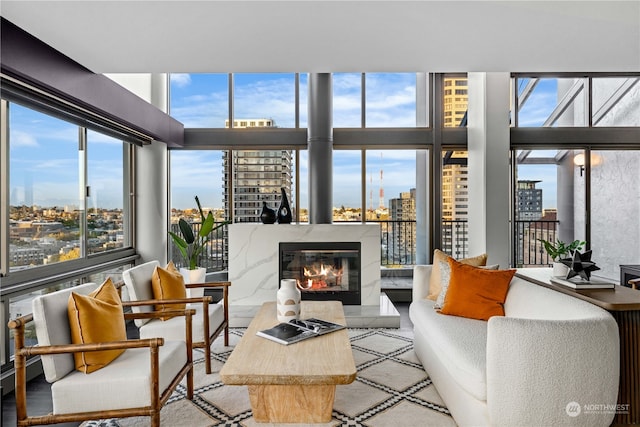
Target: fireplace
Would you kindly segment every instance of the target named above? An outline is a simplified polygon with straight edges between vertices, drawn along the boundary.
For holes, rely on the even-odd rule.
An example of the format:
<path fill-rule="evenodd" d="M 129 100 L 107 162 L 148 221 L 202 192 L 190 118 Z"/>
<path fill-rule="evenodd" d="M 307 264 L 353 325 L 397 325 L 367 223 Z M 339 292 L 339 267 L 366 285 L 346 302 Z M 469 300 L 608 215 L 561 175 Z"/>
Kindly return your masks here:
<path fill-rule="evenodd" d="M 295 279 L 302 295 L 302 300 L 337 300 L 346 305 L 361 305 L 361 242 L 279 242 L 279 279 Z"/>

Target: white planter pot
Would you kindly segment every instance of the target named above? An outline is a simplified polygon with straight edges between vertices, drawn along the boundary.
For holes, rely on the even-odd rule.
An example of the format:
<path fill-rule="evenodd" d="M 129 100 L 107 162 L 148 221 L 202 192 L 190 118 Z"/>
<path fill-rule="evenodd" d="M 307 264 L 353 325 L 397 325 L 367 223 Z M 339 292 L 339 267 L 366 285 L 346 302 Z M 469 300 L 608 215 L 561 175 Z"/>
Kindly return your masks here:
<path fill-rule="evenodd" d="M 298 320 L 300 315 L 300 309 L 301 293 L 297 286 L 297 281 L 294 279 L 281 279 L 280 289 L 277 292 L 277 318 L 279 322 L 288 322 L 292 320 Z"/>
<path fill-rule="evenodd" d="M 569 272 L 569 267 L 559 262 L 554 262 L 553 265 L 553 270 L 552 275 L 555 277 L 566 278 Z"/>
<path fill-rule="evenodd" d="M 184 268 L 180 268 L 180 272 L 184 278 L 185 284 L 190 283 L 204 283 L 206 279 L 206 269 L 202 267 L 199 267 L 193 270 L 188 269 L 183 267 Z M 187 289 L 187 297 L 193 298 L 200 297 L 204 296 L 204 288 L 197 288 L 195 289 Z"/>

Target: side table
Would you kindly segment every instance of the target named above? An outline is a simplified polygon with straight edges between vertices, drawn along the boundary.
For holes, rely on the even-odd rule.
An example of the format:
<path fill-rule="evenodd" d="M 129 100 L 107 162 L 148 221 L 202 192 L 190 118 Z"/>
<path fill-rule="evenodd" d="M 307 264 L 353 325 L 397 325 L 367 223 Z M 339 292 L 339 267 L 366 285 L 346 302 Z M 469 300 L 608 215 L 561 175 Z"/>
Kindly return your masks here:
<path fill-rule="evenodd" d="M 617 413 L 612 425 L 640 425 L 640 291 L 626 287 L 616 285 L 614 289 L 576 290 L 551 283 L 552 268 L 521 268 L 516 271 L 516 276 L 528 281 L 583 300 L 596 305 L 608 311 L 614 318 L 618 324 L 620 343 L 620 378 L 618 398 L 618 405 L 628 405 L 629 409 L 628 413 Z"/>

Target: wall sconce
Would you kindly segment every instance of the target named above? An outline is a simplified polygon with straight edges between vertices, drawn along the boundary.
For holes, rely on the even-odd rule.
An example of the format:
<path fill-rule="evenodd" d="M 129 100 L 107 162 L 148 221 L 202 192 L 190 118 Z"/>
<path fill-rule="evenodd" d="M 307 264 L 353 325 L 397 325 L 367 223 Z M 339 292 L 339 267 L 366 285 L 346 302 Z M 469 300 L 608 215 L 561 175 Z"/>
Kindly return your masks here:
<path fill-rule="evenodd" d="M 582 176 L 585 169 L 585 153 L 580 153 L 575 155 L 573 161 L 576 166 L 580 168 L 580 176 Z M 602 163 L 602 157 L 597 154 L 591 153 L 590 159 L 591 161 L 591 167 L 597 166 Z"/>

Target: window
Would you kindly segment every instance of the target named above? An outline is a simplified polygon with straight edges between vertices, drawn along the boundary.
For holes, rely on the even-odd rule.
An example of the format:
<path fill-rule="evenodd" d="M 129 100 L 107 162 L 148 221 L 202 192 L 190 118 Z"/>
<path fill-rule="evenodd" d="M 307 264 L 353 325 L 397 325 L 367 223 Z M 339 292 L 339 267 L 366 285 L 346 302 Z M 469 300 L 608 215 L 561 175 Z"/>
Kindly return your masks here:
<path fill-rule="evenodd" d="M 463 258 L 467 256 L 468 246 L 468 230 L 467 225 L 468 217 L 467 206 L 455 202 L 468 201 L 467 165 L 468 153 L 462 150 L 445 150 L 442 155 L 442 234 L 441 249 L 455 258 Z"/>
<path fill-rule="evenodd" d="M 361 159 L 362 153 L 360 150 L 333 150 L 333 218 L 334 222 L 362 222 L 362 204 L 361 200 L 362 193 L 361 180 L 363 164 Z"/>
<path fill-rule="evenodd" d="M 519 127 L 573 127 L 588 126 L 585 117 L 585 104 L 588 80 L 584 78 L 518 78 L 516 82 L 517 86 L 517 122 Z"/>
<path fill-rule="evenodd" d="M 228 125 L 229 110 L 228 105 L 229 99 L 228 74 L 170 74 L 170 112 L 172 116 L 184 124 L 186 128 L 223 128 Z"/>
<path fill-rule="evenodd" d="M 361 73 L 334 73 L 332 78 L 333 88 L 333 127 L 337 128 L 358 127 L 362 127 L 362 106 L 361 108 L 362 84 Z"/>
<path fill-rule="evenodd" d="M 593 78 L 593 107 L 592 120 L 593 126 L 640 126 L 640 77 L 627 77 Z"/>
<path fill-rule="evenodd" d="M 124 176 L 124 163 L 129 145 L 117 139 L 89 130 L 87 134 L 87 169 L 88 173 L 87 208 L 87 253 L 90 255 L 130 246 L 129 236 L 125 232 L 126 211 L 128 213 L 128 193 Z"/>
<path fill-rule="evenodd" d="M 79 173 L 80 167 L 78 147 L 78 127 L 74 125 L 11 102 L 9 109 L 10 187 L 9 271 L 14 271 L 77 259 L 82 256 L 82 234 L 84 217 L 82 209 L 85 200 L 79 198 L 81 181 Z"/>
<path fill-rule="evenodd" d="M 265 73 L 261 74 L 253 73 L 234 73 L 234 116 L 239 119 L 269 119 L 266 123 L 265 127 L 278 127 L 291 128 L 295 127 L 295 75 L 291 73 Z M 248 123 L 244 122 L 240 127 L 246 127 Z"/>
<path fill-rule="evenodd" d="M 416 127 L 416 73 L 366 73 L 365 77 L 366 99 L 365 109 L 366 115 L 366 127 Z"/>
<path fill-rule="evenodd" d="M 576 156 L 584 155 L 582 150 L 517 150 L 516 155 L 516 193 L 514 220 L 515 262 L 515 267 L 550 266 L 553 260 L 548 257 L 540 240 L 555 241 L 559 239 L 567 243 L 576 239 L 585 240 L 585 186 L 581 177 L 583 172 L 573 164 Z M 530 247 L 535 247 L 533 251 L 529 250 Z"/>

